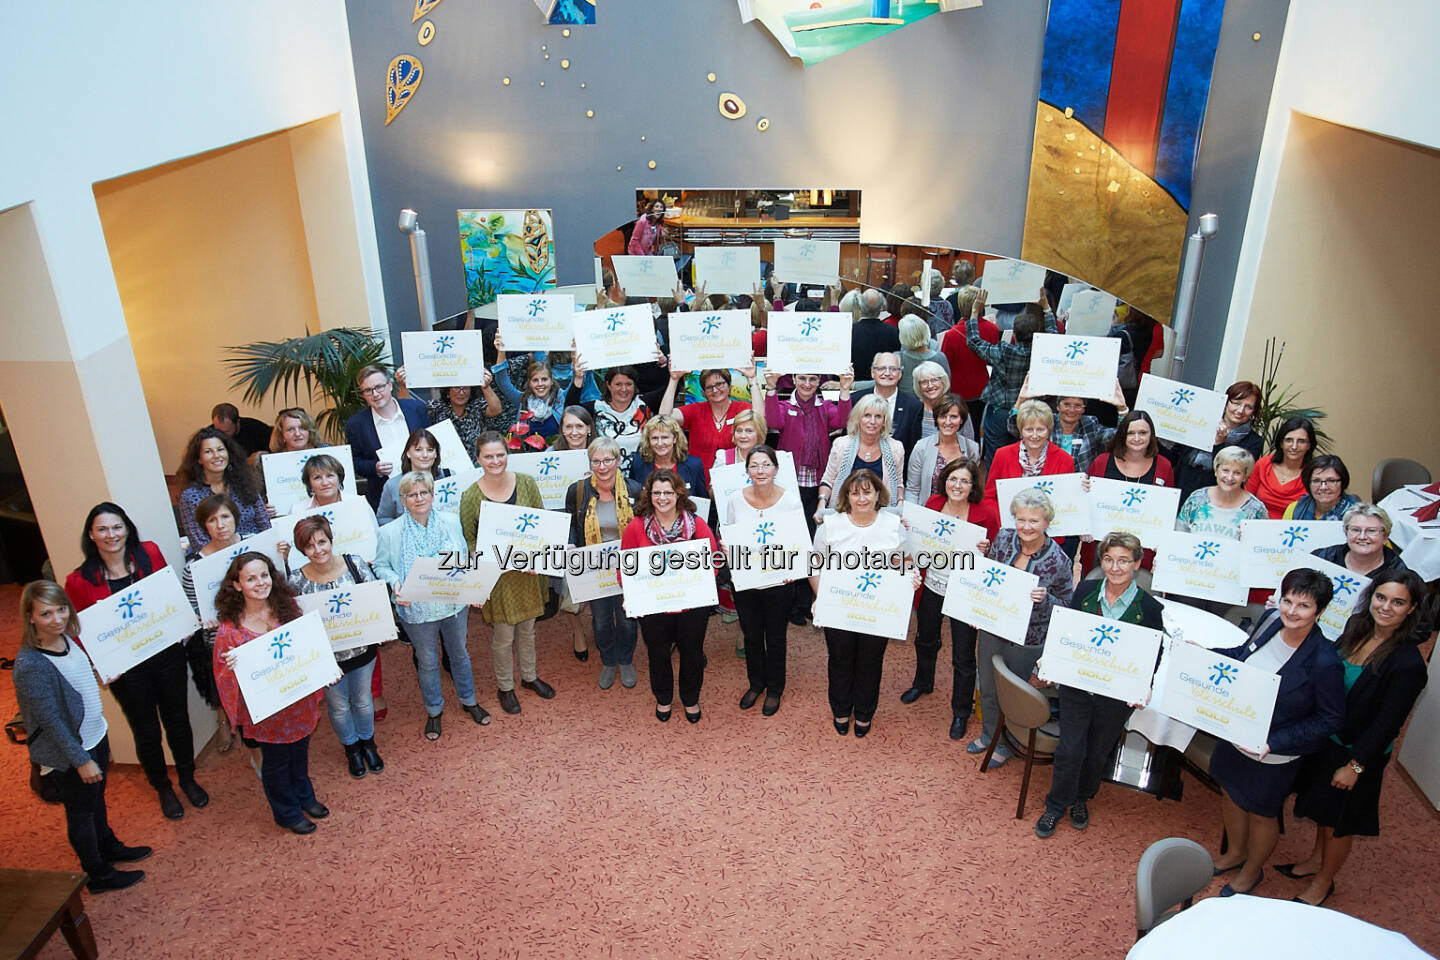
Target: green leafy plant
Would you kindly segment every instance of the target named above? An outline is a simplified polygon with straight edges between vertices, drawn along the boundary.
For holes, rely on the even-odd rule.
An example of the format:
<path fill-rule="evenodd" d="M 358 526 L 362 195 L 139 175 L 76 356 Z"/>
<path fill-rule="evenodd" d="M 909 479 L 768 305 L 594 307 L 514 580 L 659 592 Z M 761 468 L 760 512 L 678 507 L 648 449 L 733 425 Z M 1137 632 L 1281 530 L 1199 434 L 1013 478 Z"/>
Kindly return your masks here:
<path fill-rule="evenodd" d="M 327 402 L 329 406 L 314 413 L 317 424 L 328 439 L 339 442 L 342 438 L 345 421 L 365 406 L 355 381 L 357 371 L 370 364 L 387 367 L 384 343 L 365 330 L 341 327 L 302 337 L 278 341 L 263 341 L 225 348 L 230 355 L 225 361 L 231 372 L 231 385 L 244 390 L 244 400 L 255 405 L 271 397 L 280 397 L 285 402 Z"/>
<path fill-rule="evenodd" d="M 1289 419 L 1299 417 L 1307 419 L 1314 425 L 1318 452 L 1329 451 L 1332 439 L 1320 426 L 1327 413 L 1318 408 L 1300 405 L 1301 391 L 1292 384 L 1281 384 L 1277 377 L 1285 346 L 1284 342 L 1272 337 L 1266 341 L 1262 365 L 1260 409 L 1256 413 L 1256 422 L 1264 441 L 1267 452 L 1276 448 L 1279 438 L 1277 434 L 1281 426 Z"/>

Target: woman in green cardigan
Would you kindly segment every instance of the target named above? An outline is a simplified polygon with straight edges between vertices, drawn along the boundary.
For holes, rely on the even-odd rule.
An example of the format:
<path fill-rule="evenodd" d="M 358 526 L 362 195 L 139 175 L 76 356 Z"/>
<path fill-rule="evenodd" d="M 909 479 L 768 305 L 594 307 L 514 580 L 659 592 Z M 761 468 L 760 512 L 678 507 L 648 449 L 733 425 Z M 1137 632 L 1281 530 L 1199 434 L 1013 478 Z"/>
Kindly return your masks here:
<path fill-rule="evenodd" d="M 520 714 L 521 707 L 514 689 L 514 659 L 518 658 L 522 686 L 546 700 L 555 697 L 555 689 L 536 675 L 535 624 L 544 609 L 549 584 L 546 578 L 533 572 L 507 571 L 501 575 L 482 611 L 485 621 L 492 625 L 492 654 L 501 707 L 508 714 Z M 470 551 L 475 551 L 477 525 L 481 502 L 488 501 L 544 510 L 543 500 L 533 477 L 508 471 L 508 452 L 504 437 L 496 432 L 485 432 L 477 439 L 476 455 L 484 474 L 462 494 L 459 511 L 460 520 Z"/>

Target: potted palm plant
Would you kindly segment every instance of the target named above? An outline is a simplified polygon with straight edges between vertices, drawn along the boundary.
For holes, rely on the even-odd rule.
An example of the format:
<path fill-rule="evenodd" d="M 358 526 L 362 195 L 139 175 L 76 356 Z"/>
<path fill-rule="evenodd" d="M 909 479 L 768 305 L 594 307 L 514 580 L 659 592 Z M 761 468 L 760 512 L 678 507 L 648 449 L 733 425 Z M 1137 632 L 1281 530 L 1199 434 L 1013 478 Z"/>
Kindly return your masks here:
<path fill-rule="evenodd" d="M 246 403 L 258 404 L 272 397 L 280 397 L 288 404 L 293 398 L 329 404 L 315 413 L 315 419 L 323 435 L 333 442 L 343 442 L 345 421 L 365 406 L 356 384 L 356 373 L 365 366 L 375 364 L 387 367 L 385 343 L 366 330 L 340 327 L 301 337 L 278 341 L 263 341 L 226 348 L 232 386 L 243 389 Z"/>
<path fill-rule="evenodd" d="M 1278 442 L 1277 432 L 1286 421 L 1295 417 L 1307 418 L 1315 427 L 1317 452 L 1328 451 L 1332 441 L 1320 424 L 1327 414 L 1319 408 L 1300 405 L 1301 391 L 1292 384 L 1281 384 L 1278 380 L 1278 371 L 1286 344 L 1273 337 L 1266 341 L 1262 363 L 1261 394 L 1260 408 L 1256 416 L 1257 426 L 1265 442 L 1267 450 L 1275 449 Z"/>

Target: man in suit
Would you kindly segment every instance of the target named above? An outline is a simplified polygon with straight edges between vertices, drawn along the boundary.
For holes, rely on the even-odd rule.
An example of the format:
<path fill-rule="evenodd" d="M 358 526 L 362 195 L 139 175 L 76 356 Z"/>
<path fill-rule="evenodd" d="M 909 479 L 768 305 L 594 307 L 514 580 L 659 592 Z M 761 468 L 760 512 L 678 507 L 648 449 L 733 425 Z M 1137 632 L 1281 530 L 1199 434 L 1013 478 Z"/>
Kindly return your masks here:
<path fill-rule="evenodd" d="M 899 391 L 898 386 L 902 373 L 901 361 L 898 353 L 882 352 L 874 355 L 871 367 L 875 387 L 857 391 L 853 398 L 854 402 L 872 393 L 887 400 L 891 408 L 892 435 L 902 444 L 907 458 L 920 439 L 923 402 L 917 397 Z"/>
<path fill-rule="evenodd" d="M 886 304 L 884 294 L 872 288 L 864 291 L 860 296 L 861 318 L 852 327 L 851 345 L 854 376 L 857 381 L 868 381 L 874 379 L 871 374 L 872 361 L 880 352 L 891 351 L 898 352 L 901 348 L 898 331 L 881 320 L 880 315 Z"/>
<path fill-rule="evenodd" d="M 368 409 L 355 414 L 346 422 L 345 431 L 357 475 L 367 481 L 366 496 L 373 508 L 377 508 L 386 479 L 401 467 L 398 462 L 380 461 L 377 456 L 382 448 L 401 450 L 414 430 L 428 427 L 430 423 L 426 406 L 422 401 L 411 398 L 398 399 L 394 396 L 391 376 L 383 367 L 372 365 L 364 368 L 357 374 L 357 384 Z"/>

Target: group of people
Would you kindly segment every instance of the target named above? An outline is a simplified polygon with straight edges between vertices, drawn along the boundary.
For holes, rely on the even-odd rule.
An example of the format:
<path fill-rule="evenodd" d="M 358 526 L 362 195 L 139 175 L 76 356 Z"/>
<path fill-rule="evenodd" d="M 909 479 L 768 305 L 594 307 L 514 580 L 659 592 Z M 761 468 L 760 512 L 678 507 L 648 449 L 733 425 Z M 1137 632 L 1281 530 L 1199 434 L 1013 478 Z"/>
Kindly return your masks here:
<path fill-rule="evenodd" d="M 917 590 L 914 679 L 899 699 L 908 705 L 933 692 L 945 620 L 952 642 L 951 740 L 965 739 L 979 698 L 981 725 L 965 749 L 1002 765 L 1014 749 L 1000 725 L 996 666 L 1033 681 L 1055 606 L 1163 630 L 1160 605 L 1139 583 L 1152 547 L 1128 533 L 1058 539 L 1048 533 L 1056 505 L 1036 487 L 1001 502 L 998 481 L 1073 473 L 1182 490 L 1177 529 L 1237 539 L 1244 519 L 1341 520 L 1347 542 L 1320 555 L 1371 580 L 1337 644 L 1316 625 L 1332 594 L 1328 577 L 1304 568 L 1285 576 L 1276 610 L 1257 603 L 1249 641 L 1225 654 L 1281 676 L 1268 745 L 1258 756 L 1222 742 L 1211 763 L 1231 844 L 1216 873 L 1236 871 L 1225 892 L 1254 891 L 1275 842 L 1280 803 L 1298 791 L 1297 812 L 1319 825 L 1314 853 L 1278 871 L 1312 880 L 1298 898 L 1323 903 L 1356 835 L 1376 834 L 1379 785 L 1395 739 L 1425 681 L 1421 616 L 1426 587 L 1387 544 L 1391 523 L 1383 510 L 1348 493 L 1349 472 L 1338 456 L 1318 454 L 1313 424 L 1300 418 L 1280 425 L 1267 452 L 1255 383 L 1233 383 L 1210 450 L 1165 445 L 1118 375 L 1110 411 L 1076 397 L 1033 397 L 1027 379 L 1033 335 L 1062 328 L 1045 292 L 1005 317 L 1006 337 L 985 317 L 986 297 L 959 263 L 952 291 L 937 283 L 928 307 L 907 290 L 831 292 L 822 304 L 853 312 L 852 365 L 830 377 L 771 370 L 670 369 L 664 312 L 737 305 L 695 290 L 662 303 L 654 362 L 592 371 L 581 354 L 507 355 L 497 335 L 486 382 L 447 389 L 428 404 L 408 395 L 401 370 L 367 366 L 356 378 L 364 408 L 345 424 L 352 465 L 377 528 L 374 562 L 335 549 L 335 530 L 320 510 L 348 496 L 346 470 L 299 407 L 278 414 L 265 451 L 247 451 L 219 420 L 192 436 L 182 463 L 178 516 L 190 550 L 182 583 L 196 602 L 193 563 L 266 530 L 277 513 L 253 464 L 268 453 L 317 450 L 303 465 L 304 500 L 280 564 L 260 550 L 239 550 L 214 589 L 215 618 L 182 647 L 170 647 L 111 682 L 165 816 L 184 816 L 164 765 L 161 728 L 175 758 L 180 790 L 194 808 L 205 806 L 186 709 L 188 672 L 219 717 L 221 751 L 237 739 L 258 752 L 257 768 L 276 824 L 303 835 L 328 814 L 308 776 L 308 747 L 324 703 L 352 777 L 383 771 L 374 728 L 385 708 L 376 646 L 336 651 L 341 680 L 255 723 L 234 676 L 234 650 L 300 615 L 294 597 L 376 579 L 389 584 L 399 634 L 412 646 L 428 741 L 441 738 L 445 671 L 462 710 L 480 726 L 493 719 L 479 700 L 467 645 L 470 606 L 406 598 L 404 586 L 418 559 L 471 553 L 484 502 L 545 509 L 535 478 L 509 468 L 509 453 L 537 449 L 585 450 L 590 470 L 564 493 L 571 546 L 633 548 L 700 542 L 719 552 L 731 529 L 785 516 L 804 523 L 817 554 L 881 553 Z M 41 580 L 26 587 L 20 604 L 25 638 L 15 677 L 35 759 L 61 784 L 70 839 L 95 891 L 126 886 L 144 875 L 121 867 L 150 851 L 120 844 L 106 822 L 103 778 L 109 754 L 94 676 L 82 654 L 76 613 L 166 565 L 119 504 L 99 503 L 81 532 L 85 562 L 60 586 Z M 784 582 L 742 590 L 719 568 L 719 605 L 628 617 L 619 592 L 587 602 L 600 690 L 638 685 L 633 653 L 643 638 L 656 721 L 670 721 L 676 687 L 687 722 L 701 722 L 707 626 L 713 612 L 738 621 L 748 683 L 738 708 L 778 714 L 787 684 L 787 631 L 812 621 L 821 579 L 800 569 Z M 943 615 L 948 572 L 905 562 L 907 502 L 984 529 L 978 552 L 1038 578 L 1027 631 L 1019 644 Z M 559 580 L 519 570 L 503 572 L 479 613 L 489 628 L 499 708 L 521 713 L 518 686 L 543 701 L 557 693 L 539 674 L 536 621 L 564 612 L 578 660 L 590 655 L 578 608 Z M 1109 757 L 1135 705 L 1064 686 L 1054 691 L 1061 726 L 1053 782 L 1034 833 L 1049 838 L 1063 819 L 1084 830 Z M 874 723 L 888 642 L 883 636 L 826 626 L 828 700 L 836 734 L 866 737 Z M 436 482 L 472 464 L 480 471 L 454 504 L 437 504 Z M 767 313 L 787 304 L 758 288 L 749 302 L 760 347 Z M 430 427 L 449 420 L 466 449 L 444 451 Z M 1131 338 L 1147 328 L 1132 316 L 1113 332 Z M 602 302 L 628 302 L 607 276 Z"/>

